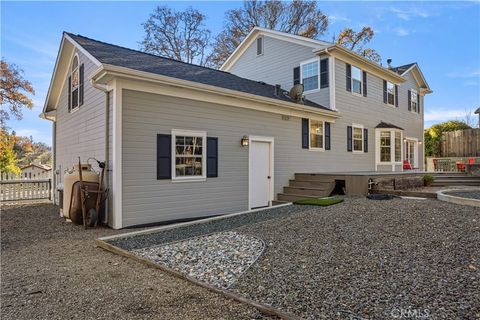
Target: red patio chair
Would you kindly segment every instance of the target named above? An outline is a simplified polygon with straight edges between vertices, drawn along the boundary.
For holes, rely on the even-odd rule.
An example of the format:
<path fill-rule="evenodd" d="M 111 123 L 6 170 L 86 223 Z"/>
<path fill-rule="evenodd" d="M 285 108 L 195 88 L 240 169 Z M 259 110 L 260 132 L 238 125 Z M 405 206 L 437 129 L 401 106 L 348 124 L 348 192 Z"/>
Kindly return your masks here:
<path fill-rule="evenodd" d="M 471 164 L 469 165 L 475 164 L 475 158 L 471 157 L 473 158 L 468 158 L 468 164 Z"/>
<path fill-rule="evenodd" d="M 403 160 L 403 170 L 413 170 L 413 168 L 409 162 L 408 160 Z"/>
<path fill-rule="evenodd" d="M 465 172 L 465 163 L 462 161 L 458 161 L 457 163 L 456 161 L 457 171 L 460 172 Z"/>

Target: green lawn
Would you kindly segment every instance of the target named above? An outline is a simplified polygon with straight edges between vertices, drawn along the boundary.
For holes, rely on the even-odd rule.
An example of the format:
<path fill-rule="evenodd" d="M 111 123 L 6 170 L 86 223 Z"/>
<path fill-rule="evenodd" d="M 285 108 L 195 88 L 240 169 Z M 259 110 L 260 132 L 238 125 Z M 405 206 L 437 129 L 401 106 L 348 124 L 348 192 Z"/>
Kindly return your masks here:
<path fill-rule="evenodd" d="M 343 202 L 344 200 L 340 198 L 332 198 L 324 199 L 316 198 L 313 198 L 309 199 L 305 199 L 292 202 L 297 205 L 307 205 L 324 206 L 328 206 Z"/>

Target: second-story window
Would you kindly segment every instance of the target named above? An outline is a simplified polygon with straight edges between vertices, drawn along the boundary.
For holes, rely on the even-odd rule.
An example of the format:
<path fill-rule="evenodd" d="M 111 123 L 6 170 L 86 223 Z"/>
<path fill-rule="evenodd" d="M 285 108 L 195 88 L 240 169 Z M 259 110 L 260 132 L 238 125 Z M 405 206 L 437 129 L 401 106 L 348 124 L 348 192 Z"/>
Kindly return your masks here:
<path fill-rule="evenodd" d="M 352 92 L 359 94 L 362 94 L 362 71 L 358 68 L 353 66 L 351 67 L 352 79 Z"/>
<path fill-rule="evenodd" d="M 264 51 L 263 44 L 264 44 L 263 37 L 260 37 L 256 39 L 256 46 L 257 52 L 257 56 L 263 55 Z"/>
<path fill-rule="evenodd" d="M 315 61 L 307 63 L 301 65 L 302 75 L 302 81 L 304 88 L 304 92 L 315 90 L 319 88 L 319 65 L 318 60 Z"/>
<path fill-rule="evenodd" d="M 80 81 L 79 76 L 79 60 L 77 55 L 75 55 L 75 56 L 72 63 L 71 76 L 71 108 L 74 109 L 79 106 L 79 85 Z"/>
<path fill-rule="evenodd" d="M 418 112 L 418 98 L 417 91 L 413 90 L 411 90 L 411 97 L 410 101 L 411 105 L 411 111 L 414 112 Z"/>
<path fill-rule="evenodd" d="M 395 85 L 392 83 L 388 81 L 387 82 L 387 104 L 394 105 L 395 105 Z"/>

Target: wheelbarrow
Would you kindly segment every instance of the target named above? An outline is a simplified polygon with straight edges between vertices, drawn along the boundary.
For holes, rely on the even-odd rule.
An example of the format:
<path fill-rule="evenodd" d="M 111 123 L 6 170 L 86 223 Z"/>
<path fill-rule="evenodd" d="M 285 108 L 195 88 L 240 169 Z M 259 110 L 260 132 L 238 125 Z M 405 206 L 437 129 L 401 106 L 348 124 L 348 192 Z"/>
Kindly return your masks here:
<path fill-rule="evenodd" d="M 106 164 L 107 163 L 94 159 L 98 164 L 101 169 L 100 180 L 97 190 L 90 188 L 84 184 L 82 174 L 82 170 L 79 171 L 79 179 L 80 189 L 81 205 L 83 221 L 84 228 L 86 229 L 89 227 L 95 227 L 99 224 L 100 214 L 100 209 L 103 205 L 105 201 L 107 194 L 107 190 L 103 190 L 104 179 L 104 175 Z M 92 196 L 96 196 L 95 203 L 95 207 L 87 208 L 86 204 L 87 200 Z M 81 167 L 81 162 L 79 156 L 79 167 Z"/>

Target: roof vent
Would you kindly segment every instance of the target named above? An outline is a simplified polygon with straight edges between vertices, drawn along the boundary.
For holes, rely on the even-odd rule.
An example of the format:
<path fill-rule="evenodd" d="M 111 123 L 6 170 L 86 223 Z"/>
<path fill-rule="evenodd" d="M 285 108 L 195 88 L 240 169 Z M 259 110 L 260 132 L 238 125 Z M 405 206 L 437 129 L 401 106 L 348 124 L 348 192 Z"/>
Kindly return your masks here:
<path fill-rule="evenodd" d="M 280 84 L 276 84 L 275 86 L 275 90 L 274 92 L 275 96 L 280 96 L 281 89 L 281 85 Z"/>
<path fill-rule="evenodd" d="M 392 69 L 392 67 L 391 62 L 392 64 L 392 59 L 388 58 L 390 59 L 387 59 L 387 63 L 388 69 Z"/>

